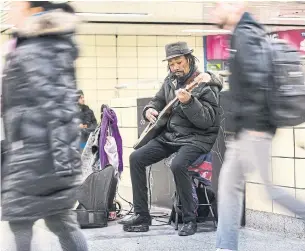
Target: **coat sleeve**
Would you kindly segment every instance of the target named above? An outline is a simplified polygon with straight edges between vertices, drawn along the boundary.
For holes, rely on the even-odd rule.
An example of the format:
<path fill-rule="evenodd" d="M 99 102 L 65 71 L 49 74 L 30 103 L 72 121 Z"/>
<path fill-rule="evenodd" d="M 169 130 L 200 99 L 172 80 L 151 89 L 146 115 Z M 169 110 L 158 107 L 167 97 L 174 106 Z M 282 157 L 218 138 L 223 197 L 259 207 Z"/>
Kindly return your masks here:
<path fill-rule="evenodd" d="M 89 107 L 88 114 L 89 119 L 88 122 L 89 120 L 88 127 L 88 131 L 90 132 L 94 131 L 97 126 L 97 121 L 95 117 L 94 113 Z"/>
<path fill-rule="evenodd" d="M 191 96 L 192 97 L 191 101 L 187 104 L 181 104 L 181 107 L 185 115 L 191 123 L 195 125 L 197 128 L 205 130 L 213 125 L 215 121 L 216 115 L 215 104 L 216 106 L 218 101 L 216 95 L 211 89 L 209 86 L 205 86 L 202 93 L 199 98 Z"/>
<path fill-rule="evenodd" d="M 90 109 L 90 113 L 91 117 L 90 121 L 93 126 L 96 127 L 97 125 L 97 121 L 93 111 Z"/>
<path fill-rule="evenodd" d="M 143 112 L 143 117 L 147 122 L 147 119 L 145 115 L 146 111 L 150 108 L 152 108 L 158 111 L 159 113 L 166 105 L 165 88 L 165 84 L 166 84 L 165 82 L 157 93 L 148 104 L 148 105 L 144 107 Z"/>

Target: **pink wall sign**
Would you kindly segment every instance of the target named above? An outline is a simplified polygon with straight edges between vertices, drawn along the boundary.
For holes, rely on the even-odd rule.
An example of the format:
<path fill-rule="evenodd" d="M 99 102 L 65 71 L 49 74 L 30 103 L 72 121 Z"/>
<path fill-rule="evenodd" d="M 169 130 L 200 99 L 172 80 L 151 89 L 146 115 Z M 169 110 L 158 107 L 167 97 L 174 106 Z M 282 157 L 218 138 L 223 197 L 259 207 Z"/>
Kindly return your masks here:
<path fill-rule="evenodd" d="M 229 49 L 228 51 L 229 45 L 229 35 L 211 35 L 206 37 L 206 44 L 207 60 L 224 60 L 228 59 L 229 55 Z"/>
<path fill-rule="evenodd" d="M 228 59 L 229 55 L 229 35 L 211 35 L 206 37 L 206 44 L 207 60 L 224 60 Z M 294 30 L 282 31 L 271 33 L 270 32 L 270 37 L 276 38 L 283 39 L 287 41 L 293 45 L 298 49 L 299 49 L 302 54 L 305 54 L 305 29 L 301 29 L 303 30 Z"/>
<path fill-rule="evenodd" d="M 305 54 L 305 30 L 290 30 L 288 31 L 283 31 L 277 32 L 278 36 L 279 39 L 283 39 L 287 41 L 293 45 L 303 54 Z"/>

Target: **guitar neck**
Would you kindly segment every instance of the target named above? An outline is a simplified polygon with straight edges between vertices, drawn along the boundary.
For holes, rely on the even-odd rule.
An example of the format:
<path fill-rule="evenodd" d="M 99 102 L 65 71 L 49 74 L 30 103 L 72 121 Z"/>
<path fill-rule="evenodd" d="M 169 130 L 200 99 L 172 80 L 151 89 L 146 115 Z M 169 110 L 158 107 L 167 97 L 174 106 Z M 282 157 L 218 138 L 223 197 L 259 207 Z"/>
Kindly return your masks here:
<path fill-rule="evenodd" d="M 159 117 L 160 116 L 161 116 L 167 112 L 170 108 L 173 108 L 171 107 L 175 104 L 174 103 L 179 99 L 176 97 L 168 103 L 160 113 Z"/>
<path fill-rule="evenodd" d="M 178 99 L 176 96 L 174 99 L 167 104 L 161 112 L 160 111 L 159 117 L 161 117 L 166 113 L 169 111 L 169 110 L 174 104 Z M 186 86 L 185 90 L 190 91 L 200 83 L 196 82 L 193 80 L 190 84 Z"/>

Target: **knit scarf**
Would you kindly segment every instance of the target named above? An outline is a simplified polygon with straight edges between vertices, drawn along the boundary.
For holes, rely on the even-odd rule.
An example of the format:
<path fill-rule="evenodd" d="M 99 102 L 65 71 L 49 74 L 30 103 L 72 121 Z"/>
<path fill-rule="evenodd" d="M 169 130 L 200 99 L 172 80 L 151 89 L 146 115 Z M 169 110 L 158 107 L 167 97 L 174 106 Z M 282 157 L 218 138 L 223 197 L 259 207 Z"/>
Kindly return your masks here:
<path fill-rule="evenodd" d="M 118 170 L 120 173 L 123 171 L 122 150 L 122 139 L 120 134 L 119 131 L 117 123 L 117 117 L 115 113 L 112 109 L 108 108 L 103 108 L 103 114 L 100 132 L 99 145 L 99 155 L 102 169 L 108 164 L 109 164 L 108 158 L 104 148 L 106 143 L 106 138 L 109 134 L 108 131 L 112 132 L 111 133 L 110 135 L 114 137 L 115 141 L 116 141 L 118 154 L 119 162 Z"/>

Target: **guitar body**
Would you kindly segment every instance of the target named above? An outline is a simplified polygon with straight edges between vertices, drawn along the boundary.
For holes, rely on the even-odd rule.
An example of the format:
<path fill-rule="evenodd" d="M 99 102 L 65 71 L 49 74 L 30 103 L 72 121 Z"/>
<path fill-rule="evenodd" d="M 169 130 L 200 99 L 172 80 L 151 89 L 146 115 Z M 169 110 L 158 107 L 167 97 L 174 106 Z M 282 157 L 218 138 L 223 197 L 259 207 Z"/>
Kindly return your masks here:
<path fill-rule="evenodd" d="M 142 133 L 137 141 L 133 147 L 134 149 L 138 149 L 145 145 L 151 140 L 161 133 L 163 130 L 168 121 L 173 105 L 177 102 L 178 102 L 178 98 L 176 96 L 174 99 L 169 102 L 159 114 L 159 115 L 155 123 L 149 123 L 148 125 Z M 190 91 L 200 83 L 198 83 L 192 80 L 192 81 L 188 86 L 188 83 L 186 83 L 186 87 L 185 89 L 186 91 Z M 195 77 L 199 75 L 199 72 L 195 72 L 190 80 L 195 78 Z"/>
<path fill-rule="evenodd" d="M 167 123 L 168 119 L 168 114 L 161 114 L 157 119 L 155 123 L 149 123 L 145 129 L 142 133 L 137 141 L 133 147 L 134 149 L 138 149 L 145 145 L 151 140 L 160 134 L 163 130 Z"/>

